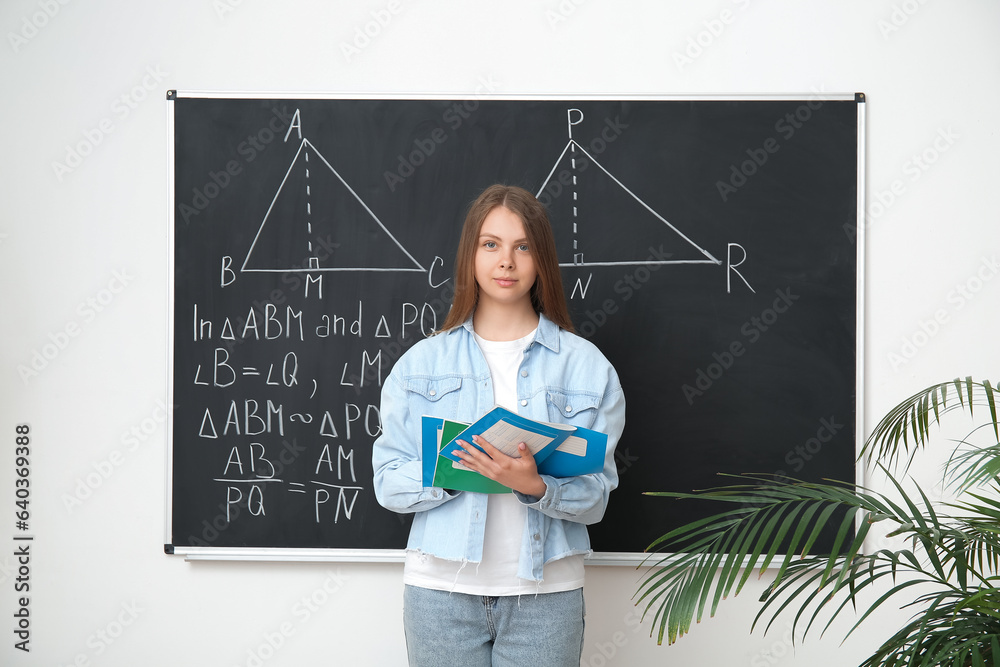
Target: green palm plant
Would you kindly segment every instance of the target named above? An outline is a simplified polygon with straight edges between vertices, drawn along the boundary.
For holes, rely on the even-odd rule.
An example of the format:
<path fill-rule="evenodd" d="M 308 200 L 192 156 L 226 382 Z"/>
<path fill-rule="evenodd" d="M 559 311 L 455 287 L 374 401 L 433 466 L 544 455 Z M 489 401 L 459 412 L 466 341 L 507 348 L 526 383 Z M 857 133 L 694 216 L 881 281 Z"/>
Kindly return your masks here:
<path fill-rule="evenodd" d="M 1000 389 L 967 377 L 931 386 L 897 405 L 879 422 L 860 455 L 888 477 L 894 497 L 847 482 L 812 483 L 755 475 L 735 476 L 739 483 L 688 493 L 664 492 L 651 495 L 726 503 L 727 511 L 681 526 L 658 539 L 649 549 L 659 554 L 635 595 L 653 617 L 653 631 L 671 644 L 690 631 L 692 621 L 714 615 L 722 598 L 738 594 L 752 573 L 775 569 L 774 579 L 760 599 L 761 605 L 750 631 L 766 618 L 768 628 L 780 613 L 794 613 L 792 636 L 804 640 L 810 631 L 825 631 L 849 605 L 858 616 L 848 636 L 886 601 L 904 599 L 915 615 L 862 663 L 862 667 L 931 665 L 982 666 L 1000 664 L 1000 591 L 997 587 L 1000 562 L 1000 501 L 989 493 L 1000 491 L 1000 425 L 996 416 Z M 954 501 L 936 506 L 918 486 L 909 493 L 889 469 L 908 468 L 918 450 L 928 446 L 933 429 L 949 411 L 962 410 L 974 419 L 985 412 L 990 418 L 971 432 L 992 428 L 993 446 L 976 446 L 965 437 L 947 460 L 945 478 L 959 494 Z M 876 522 L 890 527 L 887 537 L 904 537 L 903 548 L 863 552 L 863 543 Z M 837 527 L 829 555 L 814 553 L 815 542 L 826 526 Z"/>

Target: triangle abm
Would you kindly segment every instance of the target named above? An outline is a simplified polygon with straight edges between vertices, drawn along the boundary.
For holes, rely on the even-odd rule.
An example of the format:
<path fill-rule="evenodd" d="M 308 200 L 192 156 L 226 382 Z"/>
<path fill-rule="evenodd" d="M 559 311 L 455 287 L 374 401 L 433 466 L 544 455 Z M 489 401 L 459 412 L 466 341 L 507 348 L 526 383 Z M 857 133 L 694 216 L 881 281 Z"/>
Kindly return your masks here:
<path fill-rule="evenodd" d="M 270 204 L 241 268 L 242 272 L 408 271 L 425 271 L 421 264 L 405 249 L 364 201 L 308 139 L 303 139 Z"/>

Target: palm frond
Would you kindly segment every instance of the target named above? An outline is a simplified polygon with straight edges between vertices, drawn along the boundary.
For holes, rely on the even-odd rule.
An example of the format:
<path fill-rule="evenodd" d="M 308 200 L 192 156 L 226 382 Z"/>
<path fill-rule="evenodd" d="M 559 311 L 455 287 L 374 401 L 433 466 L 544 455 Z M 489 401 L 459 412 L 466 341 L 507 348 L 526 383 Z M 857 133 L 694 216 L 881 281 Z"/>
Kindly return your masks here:
<path fill-rule="evenodd" d="M 988 381 L 978 382 L 969 377 L 933 385 L 912 395 L 891 409 L 876 426 L 862 449 L 861 456 L 867 455 L 876 460 L 883 461 L 889 468 L 894 468 L 906 457 L 904 471 L 908 469 L 916 453 L 926 445 L 932 434 L 932 427 L 940 424 L 944 414 L 956 410 L 967 411 L 971 418 L 974 414 L 974 405 L 983 405 L 988 407 L 991 420 L 988 424 L 992 427 L 996 436 L 1000 441 L 1000 422 L 997 417 L 997 389 Z M 953 396 L 955 400 L 948 401 Z"/>
<path fill-rule="evenodd" d="M 972 436 L 982 429 L 989 428 L 993 424 L 984 424 L 974 430 L 963 439 L 959 441 L 944 467 L 944 475 L 947 485 L 954 488 L 957 493 L 962 493 L 974 487 L 985 485 L 996 479 L 1000 473 L 1000 443 L 987 446 L 973 444 L 971 440 Z"/>
<path fill-rule="evenodd" d="M 776 601 L 788 595 L 793 598 L 803 592 L 803 586 L 815 589 L 808 599 L 817 606 L 809 618 L 806 631 L 838 592 L 846 589 L 852 602 L 858 593 L 886 575 L 894 576 L 902 568 L 923 574 L 926 581 L 939 582 L 947 578 L 947 568 L 954 556 L 935 557 L 933 570 L 924 573 L 919 558 L 913 554 L 863 556 L 860 550 L 873 522 L 889 520 L 919 541 L 924 550 L 938 546 L 949 533 L 933 513 L 921 513 L 916 502 L 906 498 L 902 507 L 889 498 L 845 484 L 817 484 L 746 475 L 754 484 L 733 485 L 691 493 L 666 492 L 651 494 L 683 499 L 713 500 L 741 504 L 737 510 L 718 514 L 671 531 L 655 543 L 654 550 L 681 552 L 661 558 L 637 591 L 637 604 L 646 603 L 644 614 L 654 610 L 653 626 L 659 642 L 673 643 L 689 631 L 693 621 L 700 621 L 706 609 L 714 617 L 720 599 L 740 593 L 753 570 L 763 575 L 768 568 L 777 567 L 777 574 L 764 597 L 760 616 L 776 605 L 775 615 L 788 605 Z M 811 554 L 820 533 L 834 515 L 839 516 L 830 554 Z M 855 518 L 860 511 L 866 517 L 855 532 Z M 914 584 L 902 582 L 899 591 Z"/>
<path fill-rule="evenodd" d="M 913 618 L 886 641 L 861 667 L 928 667 L 939 665 L 970 667 L 1000 664 L 1000 510 L 1000 425 L 997 418 L 998 389 L 990 382 L 965 377 L 934 385 L 900 402 L 877 425 L 862 449 L 861 457 L 873 462 L 888 478 L 890 496 L 846 482 L 832 481 L 822 484 L 758 475 L 733 476 L 739 483 L 689 493 L 663 492 L 650 494 L 676 499 L 728 503 L 730 510 L 676 528 L 654 542 L 649 549 L 653 566 L 636 591 L 636 605 L 644 605 L 643 617 L 651 613 L 658 643 L 674 643 L 707 613 L 714 616 L 722 599 L 741 593 L 753 572 L 775 574 L 760 599 L 761 605 L 751 629 L 763 624 L 765 633 L 781 614 L 793 613 L 792 639 L 804 639 L 811 631 L 826 632 L 849 604 L 859 617 L 846 634 L 850 636 L 889 600 L 905 599 L 903 607 L 914 610 Z M 910 493 L 891 471 L 901 464 L 908 470 L 918 451 L 929 445 L 945 415 L 954 410 L 990 418 L 967 435 L 949 458 L 944 477 L 956 485 L 961 499 L 937 506 L 917 484 Z M 863 544 L 874 523 L 887 525 L 887 537 L 901 537 L 904 548 L 864 553 Z M 970 438 L 989 427 L 997 444 L 977 447 Z M 829 552 L 815 553 L 821 537 Z"/>
<path fill-rule="evenodd" d="M 940 665 L 995 665 L 1000 659 L 1000 627 L 997 616 L 998 600 L 996 588 L 980 590 L 972 596 L 967 596 L 964 592 L 948 590 L 919 598 L 918 602 L 927 608 L 887 640 L 863 663 L 861 667 L 885 667 L 899 665 L 919 667 L 936 667 Z"/>

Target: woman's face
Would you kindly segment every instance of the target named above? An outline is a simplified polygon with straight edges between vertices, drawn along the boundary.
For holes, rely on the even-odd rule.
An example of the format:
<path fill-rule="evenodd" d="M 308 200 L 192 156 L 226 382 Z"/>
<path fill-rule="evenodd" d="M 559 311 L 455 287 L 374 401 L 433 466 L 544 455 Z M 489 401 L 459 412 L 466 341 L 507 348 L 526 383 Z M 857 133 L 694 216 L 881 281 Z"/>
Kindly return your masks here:
<path fill-rule="evenodd" d="M 530 306 L 530 291 L 536 280 L 537 274 L 523 222 L 519 216 L 506 208 L 498 205 L 484 219 L 480 232 L 475 257 L 475 277 L 479 287 L 479 306 L 522 306 L 525 299 Z"/>

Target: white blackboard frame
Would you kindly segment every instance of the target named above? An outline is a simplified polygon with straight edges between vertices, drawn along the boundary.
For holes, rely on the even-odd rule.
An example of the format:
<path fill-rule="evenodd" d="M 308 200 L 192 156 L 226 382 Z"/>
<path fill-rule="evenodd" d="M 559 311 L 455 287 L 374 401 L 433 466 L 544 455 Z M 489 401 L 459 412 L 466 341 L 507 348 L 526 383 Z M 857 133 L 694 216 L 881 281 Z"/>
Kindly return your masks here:
<path fill-rule="evenodd" d="M 802 94 L 702 94 L 664 95 L 636 94 L 517 94 L 489 95 L 488 99 L 519 101 L 535 100 L 556 101 L 586 100 L 607 101 L 857 101 L 857 179 L 856 280 L 855 453 L 858 457 L 865 441 L 864 401 L 865 315 L 866 160 L 866 96 L 862 93 L 820 93 Z M 176 218 L 174 168 L 174 100 L 184 98 L 252 99 L 377 100 L 443 100 L 469 98 L 467 93 L 356 93 L 171 90 L 167 92 L 167 121 L 168 200 L 170 204 L 168 219 L 168 266 L 166 378 L 167 397 L 173 398 L 174 338 L 174 233 Z M 187 560 L 323 562 L 373 562 L 402 563 L 406 557 L 404 549 L 381 549 L 234 547 L 173 546 L 172 542 L 173 478 L 173 420 L 168 418 L 165 453 L 165 486 L 164 549 L 167 554 L 183 556 Z M 588 565 L 641 566 L 651 555 L 644 553 L 602 551 L 590 554 L 585 561 Z M 855 466 L 855 481 L 859 486 L 865 483 L 864 467 Z"/>

